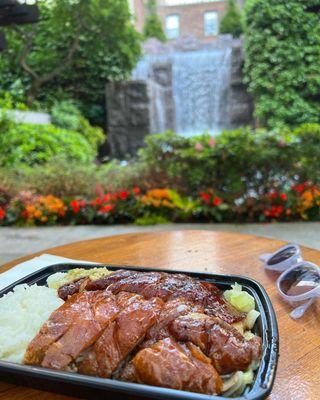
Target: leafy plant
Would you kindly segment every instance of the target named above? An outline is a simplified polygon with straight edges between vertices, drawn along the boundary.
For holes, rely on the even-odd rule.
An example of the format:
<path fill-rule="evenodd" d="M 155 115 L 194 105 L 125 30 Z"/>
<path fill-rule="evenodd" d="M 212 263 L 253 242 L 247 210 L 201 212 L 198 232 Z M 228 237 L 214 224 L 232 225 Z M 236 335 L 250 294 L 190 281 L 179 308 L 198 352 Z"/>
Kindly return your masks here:
<path fill-rule="evenodd" d="M 53 124 L 59 127 L 70 130 L 79 132 L 83 135 L 93 148 L 97 151 L 99 146 L 103 143 L 106 138 L 104 134 L 102 129 L 98 127 L 93 127 L 85 117 L 83 117 L 80 111 L 77 107 L 74 102 L 70 101 L 63 101 L 61 102 L 56 102 L 53 106 L 51 111 L 52 119 Z"/>
<path fill-rule="evenodd" d="M 147 4 L 147 8 L 148 14 L 144 21 L 143 34 L 145 38 L 155 38 L 163 42 L 166 41 L 166 36 L 163 30 L 162 23 L 158 15 L 157 14 L 156 1 L 154 0 L 148 0 Z"/>
<path fill-rule="evenodd" d="M 7 28 L 8 50 L 2 54 L 0 64 L 1 84 L 2 88 L 18 95 L 19 99 L 27 100 L 29 106 L 35 106 L 35 100 L 39 100 L 47 104 L 49 108 L 57 100 L 65 100 L 69 98 L 79 99 L 81 103 L 81 111 L 102 124 L 101 118 L 103 114 L 105 85 L 108 80 L 126 78 L 131 71 L 140 55 L 140 35 L 136 32 L 132 23 L 127 0 L 56 0 L 52 1 L 40 0 L 38 4 L 40 8 L 40 20 L 38 24 Z M 25 93 L 20 93 L 23 88 Z"/>
<path fill-rule="evenodd" d="M 235 37 L 239 37 L 243 32 L 243 23 L 241 11 L 235 1 L 236 0 L 228 0 L 228 7 L 226 12 L 222 18 L 220 24 L 220 33 L 225 34 L 231 34 Z"/>
<path fill-rule="evenodd" d="M 320 122 L 320 77 L 319 73 L 320 67 L 320 0 L 305 1 L 295 0 L 249 0 L 246 5 L 245 51 L 246 55 L 245 66 L 246 81 L 255 101 L 255 114 L 262 124 L 270 128 L 289 126 L 294 127 L 300 124 L 310 122 Z"/>

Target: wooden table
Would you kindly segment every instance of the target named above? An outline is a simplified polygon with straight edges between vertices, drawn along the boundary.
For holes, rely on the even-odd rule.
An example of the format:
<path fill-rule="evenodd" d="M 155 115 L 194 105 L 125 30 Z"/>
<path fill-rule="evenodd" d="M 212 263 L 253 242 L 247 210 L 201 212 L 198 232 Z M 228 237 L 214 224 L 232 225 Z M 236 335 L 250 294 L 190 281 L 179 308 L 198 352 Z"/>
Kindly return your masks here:
<path fill-rule="evenodd" d="M 257 280 L 265 287 L 271 299 L 277 315 L 280 333 L 280 359 L 276 382 L 270 400 L 320 400 L 320 302 L 315 303 L 300 320 L 296 321 L 289 317 L 290 307 L 280 299 L 275 288 L 276 274 L 265 271 L 258 259 L 259 254 L 266 252 L 273 252 L 285 243 L 249 235 L 230 233 L 199 231 L 177 231 L 172 232 L 137 234 L 130 234 L 79 242 L 45 251 L 53 254 L 73 258 L 104 263 L 123 264 L 128 264 L 140 266 L 170 268 L 179 270 L 202 271 L 220 273 L 240 274 Z M 11 385 L 0 382 L 0 400 L 66 400 L 71 398 Z M 302 248 L 304 259 L 320 264 L 320 252 L 312 249 Z M 10 263 L 4 266 L 3 271 L 8 269 L 17 264 L 40 253 Z"/>

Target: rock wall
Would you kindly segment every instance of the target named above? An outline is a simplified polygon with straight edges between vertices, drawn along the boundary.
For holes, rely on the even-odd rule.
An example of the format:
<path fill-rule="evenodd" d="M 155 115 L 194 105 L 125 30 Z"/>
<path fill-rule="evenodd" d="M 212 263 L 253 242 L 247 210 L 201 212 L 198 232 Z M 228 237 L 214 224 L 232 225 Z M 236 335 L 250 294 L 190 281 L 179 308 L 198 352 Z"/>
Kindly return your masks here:
<path fill-rule="evenodd" d="M 112 82 L 108 84 L 106 89 L 107 125 L 107 135 L 110 148 L 111 158 L 125 159 L 136 154 L 137 150 L 143 145 L 144 137 L 151 132 L 151 96 L 150 87 L 147 82 L 139 81 L 124 81 L 120 82 Z"/>
<path fill-rule="evenodd" d="M 235 128 L 246 125 L 253 125 L 253 114 L 254 106 L 253 101 L 250 95 L 248 94 L 246 85 L 243 82 L 243 77 L 244 55 L 242 43 L 238 43 L 232 47 L 231 66 L 231 79 L 230 102 L 230 122 L 232 127 Z"/>

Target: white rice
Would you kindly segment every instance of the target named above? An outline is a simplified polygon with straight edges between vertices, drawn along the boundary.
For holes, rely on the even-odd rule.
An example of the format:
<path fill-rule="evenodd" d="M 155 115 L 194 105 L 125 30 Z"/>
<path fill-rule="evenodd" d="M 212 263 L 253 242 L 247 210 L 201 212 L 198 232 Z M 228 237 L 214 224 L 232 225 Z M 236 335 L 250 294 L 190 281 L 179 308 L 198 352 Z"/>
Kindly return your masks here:
<path fill-rule="evenodd" d="M 29 286 L 25 284 L 16 286 L 13 291 L 4 296 L 0 300 L 0 359 L 11 362 L 22 363 L 23 358 L 28 345 L 38 332 L 44 322 L 48 319 L 52 312 L 64 303 L 57 295 L 56 290 L 37 285 Z"/>

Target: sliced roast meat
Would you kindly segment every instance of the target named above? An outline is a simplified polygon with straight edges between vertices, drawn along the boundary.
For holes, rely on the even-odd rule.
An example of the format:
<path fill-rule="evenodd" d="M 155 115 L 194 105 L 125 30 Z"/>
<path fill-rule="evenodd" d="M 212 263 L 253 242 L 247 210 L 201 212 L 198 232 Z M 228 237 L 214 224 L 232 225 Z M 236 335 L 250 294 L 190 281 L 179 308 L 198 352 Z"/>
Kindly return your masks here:
<path fill-rule="evenodd" d="M 144 338 L 147 331 L 155 322 L 163 307 L 163 303 L 161 299 L 156 298 L 148 300 L 139 295 L 123 292 L 117 294 L 117 302 L 122 311 L 120 312 L 115 321 L 108 325 L 101 336 L 87 353 L 82 355 L 79 362 L 77 364 L 78 372 L 84 374 L 109 378 L 122 362 Z"/>
<path fill-rule="evenodd" d="M 200 348 L 212 360 L 213 364 L 219 373 L 224 374 L 247 369 L 252 361 L 259 359 L 261 352 L 261 338 L 255 337 L 248 341 L 234 328 L 218 318 L 211 317 L 204 314 L 191 313 L 180 317 L 173 321 L 169 326 L 169 331 L 177 340 L 185 342 L 191 342 Z"/>
<path fill-rule="evenodd" d="M 222 382 L 210 359 L 205 356 L 200 349 L 190 343 L 184 345 L 178 343 L 170 337 L 157 342 L 153 345 L 138 352 L 130 363 L 125 367 L 120 376 L 121 381 L 122 380 L 175 389 L 207 394 L 221 394 Z"/>
<path fill-rule="evenodd" d="M 115 297 L 112 293 L 105 291 L 94 291 L 90 292 L 83 292 L 73 296 L 51 315 L 48 321 L 44 324 L 39 333 L 29 345 L 23 363 L 36 365 L 63 370 L 85 349 L 95 342 L 106 326 L 115 319 L 119 311 L 117 306 Z"/>
<path fill-rule="evenodd" d="M 206 314 L 218 317 L 231 324 L 245 319 L 245 314 L 237 311 L 226 302 L 220 291 L 214 284 L 207 282 L 203 282 L 182 274 L 171 274 L 160 272 L 144 272 L 123 270 L 119 270 L 103 278 L 88 283 L 85 288 L 87 290 L 94 290 L 107 288 L 115 294 L 124 291 L 139 294 L 147 298 L 158 297 L 165 301 L 171 300 L 177 298 L 184 298 L 198 305 L 203 306 Z"/>
<path fill-rule="evenodd" d="M 150 345 L 162 339 L 164 339 L 170 336 L 170 333 L 168 329 L 169 324 L 173 321 L 180 316 L 188 314 L 192 312 L 195 313 L 203 313 L 204 311 L 203 306 L 195 304 L 191 301 L 181 298 L 177 298 L 166 302 L 160 314 L 155 323 L 149 330 L 146 335 L 145 341 L 139 346 L 143 348 L 146 347 L 150 347 Z"/>
<path fill-rule="evenodd" d="M 77 280 L 64 285 L 58 289 L 58 295 L 61 299 L 65 301 L 71 296 L 77 293 L 82 292 L 91 279 L 88 278 L 81 278 Z"/>

